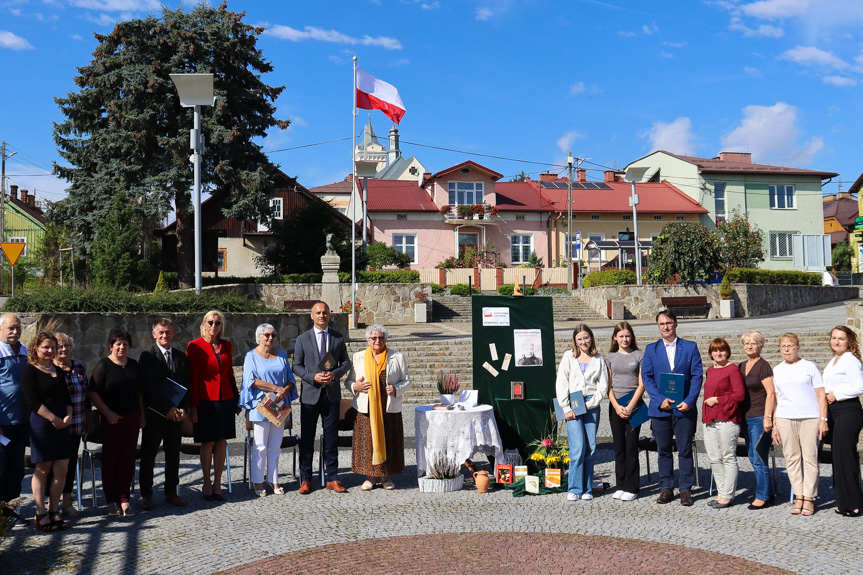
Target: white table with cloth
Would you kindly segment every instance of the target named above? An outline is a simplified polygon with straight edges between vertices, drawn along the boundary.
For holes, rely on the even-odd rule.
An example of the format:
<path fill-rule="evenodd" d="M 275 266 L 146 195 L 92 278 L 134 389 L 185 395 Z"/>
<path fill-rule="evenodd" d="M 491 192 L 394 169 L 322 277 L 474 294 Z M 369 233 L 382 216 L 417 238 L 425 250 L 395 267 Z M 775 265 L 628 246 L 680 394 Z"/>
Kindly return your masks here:
<path fill-rule="evenodd" d="M 463 410 L 457 408 L 450 410 L 436 410 L 430 405 L 417 406 L 415 412 L 415 428 L 417 476 L 421 477 L 426 473 L 428 463 L 436 453 L 444 453 L 460 464 L 478 452 L 493 456 L 499 461 L 503 461 L 503 449 L 493 410 L 490 405 L 478 405 L 474 407 L 467 407 Z"/>

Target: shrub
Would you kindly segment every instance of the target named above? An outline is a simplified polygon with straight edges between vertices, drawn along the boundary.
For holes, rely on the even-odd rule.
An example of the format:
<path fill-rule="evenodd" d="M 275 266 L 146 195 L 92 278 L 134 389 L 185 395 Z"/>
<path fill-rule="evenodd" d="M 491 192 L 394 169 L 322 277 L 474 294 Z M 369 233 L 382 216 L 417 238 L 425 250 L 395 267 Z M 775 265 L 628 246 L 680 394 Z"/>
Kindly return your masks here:
<path fill-rule="evenodd" d="M 614 270 L 607 270 L 595 272 L 585 275 L 582 280 L 583 286 L 587 288 L 606 285 L 620 285 L 637 284 L 637 279 L 636 275 L 633 271 L 624 269 L 618 269 Z"/>
<path fill-rule="evenodd" d="M 817 272 L 782 271 L 778 270 L 768 270 L 745 268 L 733 268 L 726 271 L 725 277 L 731 282 L 738 283 L 769 284 L 798 285 L 811 285 L 818 286 L 822 285 L 822 274 Z"/>
<path fill-rule="evenodd" d="M 18 295 L 9 299 L 3 307 L 3 311 L 23 313 L 71 313 L 75 312 L 128 313 L 203 313 L 211 309 L 217 309 L 230 313 L 272 311 L 259 301 L 236 295 L 215 295 L 205 294 L 197 295 L 194 291 L 172 292 L 149 294 L 136 293 L 107 287 L 89 289 L 76 287 L 59 288 L 55 287 Z"/>
<path fill-rule="evenodd" d="M 439 295 L 444 293 L 445 292 L 444 288 L 440 284 L 432 283 L 431 286 L 433 295 Z"/>
<path fill-rule="evenodd" d="M 474 294 L 478 294 L 481 292 L 475 287 L 470 286 L 467 284 L 456 284 L 450 287 L 450 295 L 459 296 L 468 296 L 471 292 Z"/>
<path fill-rule="evenodd" d="M 513 295 L 514 288 L 514 284 L 503 284 L 498 287 L 497 291 L 499 295 L 509 296 Z M 536 294 L 536 290 L 532 287 L 528 286 L 522 286 L 522 293 L 529 296 Z"/>
<path fill-rule="evenodd" d="M 357 283 L 419 283 L 420 279 L 419 272 L 414 270 L 384 271 L 367 272 L 357 270 L 356 275 Z M 339 281 L 342 283 L 351 283 L 351 274 L 347 272 L 339 272 Z"/>
<path fill-rule="evenodd" d="M 721 282 L 719 291 L 720 299 L 724 300 L 728 300 L 732 299 L 732 290 L 729 279 L 728 275 L 726 274 Z"/>
<path fill-rule="evenodd" d="M 540 295 L 566 295 L 570 294 L 570 290 L 564 287 L 541 287 L 536 291 Z"/>

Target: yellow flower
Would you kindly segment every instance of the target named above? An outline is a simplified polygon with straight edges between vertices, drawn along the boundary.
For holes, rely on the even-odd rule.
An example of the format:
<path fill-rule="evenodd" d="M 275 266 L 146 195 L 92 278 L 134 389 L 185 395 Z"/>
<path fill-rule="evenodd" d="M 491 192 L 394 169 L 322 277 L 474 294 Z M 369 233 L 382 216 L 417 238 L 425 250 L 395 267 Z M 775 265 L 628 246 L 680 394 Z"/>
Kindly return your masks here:
<path fill-rule="evenodd" d="M 530 459 L 536 461 L 540 461 L 544 460 L 544 456 L 542 454 L 538 453 L 533 453 L 530 457 Z"/>
<path fill-rule="evenodd" d="M 551 456 L 553 457 L 549 457 L 545 458 L 545 463 L 551 465 L 549 464 L 554 464 L 559 462 L 560 461 L 560 457 L 556 456 Z"/>
<path fill-rule="evenodd" d="M 565 456 L 563 459 L 563 463 L 565 464 L 569 464 L 570 462 L 570 458 L 569 456 Z"/>

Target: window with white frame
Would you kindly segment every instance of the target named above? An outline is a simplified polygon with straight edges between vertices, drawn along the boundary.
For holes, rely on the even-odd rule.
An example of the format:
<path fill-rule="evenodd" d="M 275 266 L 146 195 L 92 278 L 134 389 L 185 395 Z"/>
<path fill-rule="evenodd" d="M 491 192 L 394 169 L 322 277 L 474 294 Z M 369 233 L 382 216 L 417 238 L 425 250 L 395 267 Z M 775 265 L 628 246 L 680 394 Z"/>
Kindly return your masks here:
<path fill-rule="evenodd" d="M 679 215 L 677 217 L 676 215 L 676 220 L 679 221 L 686 221 L 686 220 L 685 216 Z"/>
<path fill-rule="evenodd" d="M 570 239 L 568 234 L 564 233 L 564 239 L 565 245 L 570 245 L 570 255 L 573 260 L 577 260 L 579 257 L 579 250 L 578 245 L 580 237 L 577 233 L 574 233 Z"/>
<path fill-rule="evenodd" d="M 27 256 L 27 237 L 9 237 L 7 242 L 16 243 L 24 243 L 25 246 L 19 257 L 23 257 Z"/>
<path fill-rule="evenodd" d="M 601 250 L 597 249 L 589 249 L 588 252 L 588 259 L 591 261 L 595 261 L 600 258 Z M 590 234 L 588 237 L 588 241 L 599 242 L 605 240 L 605 233 L 601 234 Z"/>
<path fill-rule="evenodd" d="M 392 247 L 397 251 L 406 254 L 410 257 L 410 263 L 413 265 L 417 263 L 417 249 L 416 251 L 417 238 L 416 234 L 393 234 Z"/>
<path fill-rule="evenodd" d="M 592 214 L 591 216 L 591 220 L 595 221 L 601 219 L 601 216 L 598 214 Z"/>
<path fill-rule="evenodd" d="M 771 260 L 789 260 L 793 259 L 793 236 L 799 232 L 789 231 L 772 231 L 769 233 L 770 253 Z"/>
<path fill-rule="evenodd" d="M 663 216 L 661 215 L 654 215 L 653 218 L 654 221 L 661 221 L 663 218 Z"/>
<path fill-rule="evenodd" d="M 269 201 L 272 212 L 272 216 L 274 220 L 283 220 L 283 198 L 274 198 Z"/>
<path fill-rule="evenodd" d="M 523 214 L 517 214 L 515 217 L 516 221 L 525 220 L 525 215 Z"/>
<path fill-rule="evenodd" d="M 528 234 L 514 234 L 510 236 L 511 244 L 511 264 L 519 264 L 528 263 L 530 255 L 533 250 L 532 235 Z"/>
<path fill-rule="evenodd" d="M 714 197 L 715 219 L 716 222 L 725 221 L 725 199 L 726 183 L 714 183 Z"/>
<path fill-rule="evenodd" d="M 483 182 L 462 182 L 448 182 L 448 188 L 449 204 L 453 206 L 479 204 L 483 203 L 484 193 Z"/>
<path fill-rule="evenodd" d="M 631 221 L 632 219 L 632 215 L 630 214 L 625 214 L 622 216 L 622 220 L 625 221 Z"/>
<path fill-rule="evenodd" d="M 795 185 L 769 185 L 769 203 L 771 209 L 794 209 L 795 207 L 794 201 L 795 189 Z"/>

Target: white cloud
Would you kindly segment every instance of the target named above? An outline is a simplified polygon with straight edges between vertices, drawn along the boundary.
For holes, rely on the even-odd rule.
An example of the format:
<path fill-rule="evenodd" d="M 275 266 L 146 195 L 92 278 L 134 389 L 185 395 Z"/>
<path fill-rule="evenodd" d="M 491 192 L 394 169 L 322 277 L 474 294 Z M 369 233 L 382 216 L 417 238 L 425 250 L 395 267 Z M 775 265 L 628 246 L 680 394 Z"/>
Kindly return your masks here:
<path fill-rule="evenodd" d="M 425 10 L 431 10 L 436 9 L 440 7 L 440 2 L 436 0 L 432 2 L 424 2 L 420 4 L 420 7 Z"/>
<path fill-rule="evenodd" d="M 646 35 L 651 35 L 659 32 L 659 30 L 656 24 L 652 23 L 651 25 L 643 25 L 642 28 L 642 33 Z"/>
<path fill-rule="evenodd" d="M 567 152 L 571 150 L 573 144 L 576 140 L 583 139 L 587 136 L 579 132 L 575 131 L 568 131 L 559 138 L 556 143 L 558 148 L 563 152 Z"/>
<path fill-rule="evenodd" d="M 662 41 L 661 44 L 672 48 L 681 48 L 687 45 L 686 41 L 680 42 L 679 42 Z"/>
<path fill-rule="evenodd" d="M 729 24 L 729 29 L 733 31 L 739 31 L 746 37 L 757 37 L 780 38 L 784 36 L 784 29 L 775 26 L 762 24 L 755 28 L 747 27 L 739 17 L 733 16 Z"/>
<path fill-rule="evenodd" d="M 805 15 L 813 7 L 813 3 L 809 0 L 761 0 L 740 6 L 740 10 L 747 15 L 758 18 L 771 20 L 795 17 Z"/>
<path fill-rule="evenodd" d="M 16 8 L 14 9 L 10 9 L 9 11 L 12 15 L 16 16 L 20 16 L 21 14 L 21 9 Z"/>
<path fill-rule="evenodd" d="M 746 66 L 745 68 L 744 66 L 744 72 L 747 76 L 752 77 L 761 77 L 762 73 L 760 69 L 753 67 Z"/>
<path fill-rule="evenodd" d="M 602 93 L 602 89 L 594 84 L 587 84 L 583 81 L 578 81 L 570 86 L 570 95 L 583 95 L 594 96 Z"/>
<path fill-rule="evenodd" d="M 0 30 L 0 48 L 5 48 L 13 50 L 26 50 L 34 48 L 27 40 L 8 31 Z"/>
<path fill-rule="evenodd" d="M 476 20 L 481 21 L 487 21 L 492 18 L 493 14 L 492 10 L 487 7 L 482 7 L 477 9 L 475 14 Z"/>
<path fill-rule="evenodd" d="M 837 87 L 852 87 L 857 85 L 858 81 L 855 79 L 842 76 L 830 75 L 832 76 L 826 76 L 821 79 L 823 83 Z"/>
<path fill-rule="evenodd" d="M 754 162 L 803 167 L 810 165 L 815 155 L 823 149 L 824 143 L 820 137 L 813 138 L 806 142 L 798 143 L 800 133 L 797 108 L 784 102 L 779 102 L 772 106 L 751 105 L 744 108 L 741 123 L 720 141 L 724 150 L 751 151 Z"/>
<path fill-rule="evenodd" d="M 694 142 L 694 136 L 691 130 L 691 120 L 687 117 L 680 117 L 670 123 L 659 122 L 655 122 L 651 128 L 643 137 L 646 136 L 650 142 L 651 151 L 664 150 L 678 154 L 690 155 L 694 153 L 695 149 Z"/>
<path fill-rule="evenodd" d="M 94 10 L 105 11 L 133 11 L 137 12 L 144 11 L 155 11 L 160 9 L 161 5 L 160 0 L 69 0 L 69 4 L 76 7 Z"/>
<path fill-rule="evenodd" d="M 802 65 L 830 68 L 838 70 L 846 69 L 848 65 L 845 61 L 831 53 L 812 46 L 798 46 L 794 48 L 786 51 L 778 58 L 792 61 Z"/>
<path fill-rule="evenodd" d="M 332 43 L 381 47 L 390 50 L 401 50 L 402 46 L 398 39 L 384 36 L 373 37 L 366 35 L 361 38 L 353 37 L 335 30 L 327 30 L 307 25 L 302 31 L 288 26 L 275 25 L 264 32 L 281 39 L 297 42 L 308 40 L 315 40 Z"/>
<path fill-rule="evenodd" d="M 291 126 L 308 126 L 308 124 L 302 117 L 298 116 L 290 116 L 289 119 L 291 123 Z"/>
<path fill-rule="evenodd" d="M 586 87 L 583 81 L 579 81 L 572 85 L 570 89 L 570 94 L 573 95 L 581 94 L 586 91 Z"/>

